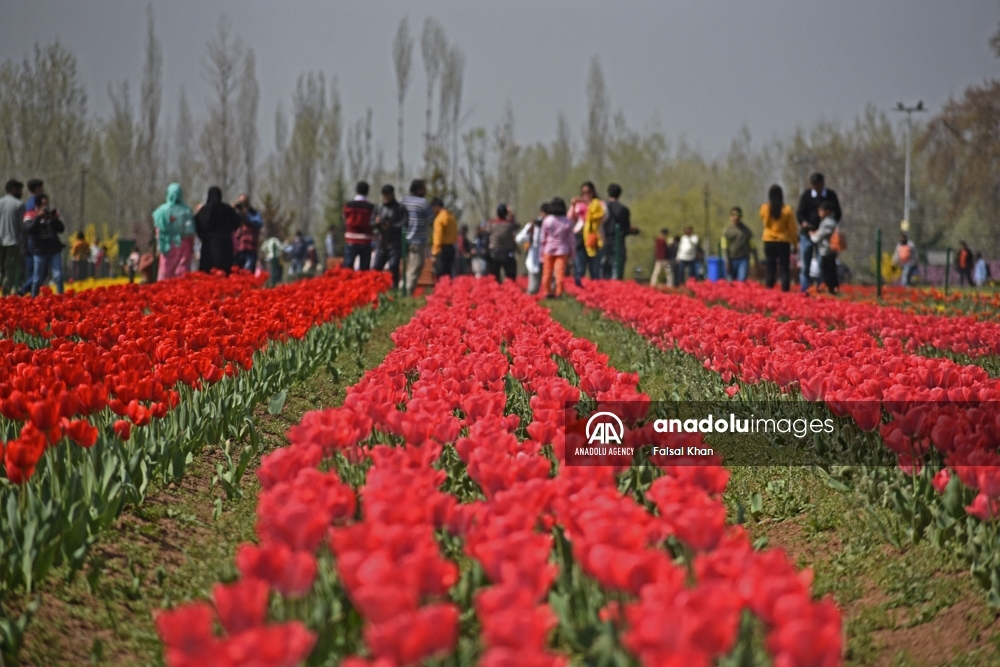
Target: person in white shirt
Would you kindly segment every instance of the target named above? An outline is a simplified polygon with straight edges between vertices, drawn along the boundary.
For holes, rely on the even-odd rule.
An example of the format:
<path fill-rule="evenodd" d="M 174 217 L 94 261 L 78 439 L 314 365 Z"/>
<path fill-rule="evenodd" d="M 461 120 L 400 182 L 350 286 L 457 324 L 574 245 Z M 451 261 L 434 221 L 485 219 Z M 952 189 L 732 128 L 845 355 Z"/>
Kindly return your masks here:
<path fill-rule="evenodd" d="M 515 241 L 518 245 L 526 247 L 525 264 L 529 280 L 527 294 L 532 295 L 539 293 L 541 282 L 541 270 L 542 270 L 540 249 L 541 243 L 541 232 L 542 222 L 548 214 L 548 203 L 543 203 L 540 208 L 540 213 L 536 218 L 528 222 L 515 236 Z"/>
<path fill-rule="evenodd" d="M 679 275 L 680 283 L 684 283 L 689 277 L 693 277 L 697 278 L 698 266 L 697 258 L 700 240 L 698 236 L 694 234 L 692 226 L 688 226 L 684 228 L 684 233 L 680 238 L 676 256 L 676 260 L 679 264 Z"/>

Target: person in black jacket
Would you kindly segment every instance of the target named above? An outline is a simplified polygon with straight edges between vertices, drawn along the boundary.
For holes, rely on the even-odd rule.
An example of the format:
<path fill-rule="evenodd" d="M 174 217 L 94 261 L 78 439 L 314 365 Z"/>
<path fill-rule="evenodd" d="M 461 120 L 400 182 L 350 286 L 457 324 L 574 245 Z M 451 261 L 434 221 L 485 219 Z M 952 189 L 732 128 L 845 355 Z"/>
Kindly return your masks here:
<path fill-rule="evenodd" d="M 64 245 L 59 238 L 59 234 L 65 232 L 65 227 L 56 210 L 50 210 L 48 197 L 44 193 L 35 196 L 35 208 L 25 213 L 24 226 L 27 238 L 28 249 L 33 257 L 33 274 L 31 286 L 31 293 L 33 297 L 37 295 L 50 270 L 60 295 L 64 292 L 62 265 L 62 252 Z"/>
<path fill-rule="evenodd" d="M 811 175 L 810 180 L 811 188 L 807 189 L 802 193 L 798 207 L 796 217 L 800 226 L 799 234 L 800 264 L 800 291 L 806 293 L 810 284 L 809 270 L 814 251 L 814 245 L 810 238 L 810 233 L 818 230 L 821 219 L 818 208 L 821 202 L 826 202 L 830 207 L 830 214 L 838 224 L 842 217 L 842 210 L 836 193 L 832 189 L 826 188 L 823 174 L 817 172 Z"/>
<path fill-rule="evenodd" d="M 234 253 L 233 234 L 241 225 L 241 219 L 234 209 L 223 201 L 221 189 L 213 185 L 208 191 L 207 200 L 195 216 L 196 232 L 202 243 L 198 269 L 203 272 L 209 272 L 213 269 L 220 269 L 228 274 L 233 266 Z"/>
<path fill-rule="evenodd" d="M 394 187 L 390 184 L 384 184 L 381 190 L 381 203 L 374 209 L 373 226 L 376 233 L 376 250 L 372 268 L 377 271 L 384 271 L 387 265 L 392 276 L 393 288 L 398 287 L 400 280 L 400 269 L 402 245 L 402 232 L 408 221 L 408 211 L 395 197 Z"/>
<path fill-rule="evenodd" d="M 604 252 L 601 259 L 601 273 L 603 278 L 620 280 L 623 276 L 618 274 L 624 272 L 626 257 L 626 249 L 625 240 L 626 236 L 640 232 L 631 226 L 629 208 L 619 201 L 622 191 L 621 186 L 615 183 L 608 185 L 607 217 L 602 226 L 602 232 L 604 236 Z M 622 255 L 618 258 L 618 251 Z"/>

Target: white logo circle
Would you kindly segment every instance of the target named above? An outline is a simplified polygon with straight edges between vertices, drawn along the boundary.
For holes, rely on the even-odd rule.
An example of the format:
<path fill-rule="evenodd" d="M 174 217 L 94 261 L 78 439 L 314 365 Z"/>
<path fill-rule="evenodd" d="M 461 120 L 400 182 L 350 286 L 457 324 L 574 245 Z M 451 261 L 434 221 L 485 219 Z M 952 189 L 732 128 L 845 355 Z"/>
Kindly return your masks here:
<path fill-rule="evenodd" d="M 598 443 L 604 445 L 614 442 L 621 445 L 624 434 L 624 426 L 622 421 L 618 415 L 610 412 L 596 412 L 587 421 L 585 432 L 588 444 Z M 612 428 L 612 424 L 603 422 L 598 424 L 594 428 L 593 423 L 596 418 L 603 416 L 611 417 L 617 424 L 617 432 Z"/>

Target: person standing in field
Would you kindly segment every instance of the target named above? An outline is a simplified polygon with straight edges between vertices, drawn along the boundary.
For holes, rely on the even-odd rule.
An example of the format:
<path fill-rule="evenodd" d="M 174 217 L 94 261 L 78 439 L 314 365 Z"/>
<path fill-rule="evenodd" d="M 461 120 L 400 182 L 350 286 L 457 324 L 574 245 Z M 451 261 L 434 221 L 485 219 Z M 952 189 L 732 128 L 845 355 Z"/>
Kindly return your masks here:
<path fill-rule="evenodd" d="M 190 266 L 193 250 L 195 229 L 193 212 L 184 201 L 182 189 L 178 183 L 171 183 L 167 189 L 165 202 L 153 212 L 153 219 L 156 232 L 158 249 L 160 256 L 157 280 L 180 277 L 186 274 Z"/>
<path fill-rule="evenodd" d="M 676 259 L 679 264 L 679 282 L 682 286 L 689 278 L 698 278 L 698 253 L 700 246 L 700 241 L 698 236 L 694 232 L 692 226 L 688 226 L 684 228 L 684 233 L 680 238 L 678 246 Z"/>
<path fill-rule="evenodd" d="M 261 252 L 263 259 L 267 266 L 268 270 L 268 286 L 273 287 L 281 283 L 282 277 L 282 263 L 283 243 L 279 238 L 272 236 L 263 242 L 261 246 Z"/>
<path fill-rule="evenodd" d="M 831 244 L 831 238 L 837 228 L 837 220 L 833 217 L 834 211 L 832 202 L 823 201 L 817 206 L 821 220 L 817 230 L 811 234 L 811 238 L 820 259 L 820 267 L 822 279 L 831 294 L 837 294 L 839 286 L 837 271 L 837 254 Z"/>
<path fill-rule="evenodd" d="M 85 279 L 87 275 L 87 263 L 90 253 L 90 247 L 86 240 L 84 232 L 80 231 L 71 245 L 70 254 L 72 261 L 72 277 L 74 281 L 81 281 Z"/>
<path fill-rule="evenodd" d="M 11 179 L 5 184 L 5 196 L 0 199 L 0 295 L 6 296 L 15 293 L 18 287 L 18 276 L 22 262 L 22 225 L 25 214 L 25 208 L 21 198 L 23 194 L 23 184 L 17 180 Z"/>
<path fill-rule="evenodd" d="M 965 241 L 961 241 L 959 253 L 956 258 L 956 265 L 959 275 L 959 282 L 960 286 L 967 284 L 971 287 L 974 283 L 972 274 L 974 266 L 974 258 L 972 252 Z"/>
<path fill-rule="evenodd" d="M 528 285 L 527 294 L 534 295 L 539 292 L 541 284 L 542 261 L 541 252 L 541 227 L 549 212 L 549 203 L 543 203 L 540 207 L 538 216 L 527 223 L 516 235 L 515 242 L 525 250 L 525 266 L 528 276 Z"/>
<path fill-rule="evenodd" d="M 730 212 L 731 225 L 724 231 L 723 236 L 726 242 L 726 251 L 730 281 L 745 282 L 748 276 L 751 250 L 750 245 L 753 238 L 753 233 L 742 220 L 743 213 L 741 207 L 733 207 Z"/>
<path fill-rule="evenodd" d="M 842 217 L 841 207 L 836 192 L 826 187 L 824 175 L 818 172 L 811 175 L 810 182 L 811 188 L 804 191 L 801 195 L 796 216 L 799 223 L 800 279 L 800 291 L 806 293 L 810 284 L 809 268 L 814 253 L 810 234 L 818 229 L 821 220 L 818 208 L 820 202 L 827 202 L 831 207 L 831 215 L 838 224 Z"/>
<path fill-rule="evenodd" d="M 25 214 L 24 225 L 28 238 L 29 249 L 33 256 L 33 277 L 31 291 L 33 297 L 37 296 L 50 271 L 56 284 L 58 293 L 63 295 L 64 289 L 62 263 L 62 252 L 64 245 L 58 236 L 66 230 L 57 210 L 50 210 L 47 194 L 36 195 L 34 208 Z"/>
<path fill-rule="evenodd" d="M 458 227 L 457 222 L 453 214 L 445 208 L 443 201 L 436 196 L 431 202 L 431 206 L 434 216 L 432 239 L 432 256 L 434 260 L 435 279 L 439 279 L 444 276 L 452 276 L 456 251 L 455 245 L 458 233 Z"/>
<path fill-rule="evenodd" d="M 601 275 L 600 265 L 601 253 L 604 244 L 601 233 L 601 227 L 607 215 L 607 210 L 603 202 L 597 198 L 595 185 L 589 180 L 581 185 L 580 196 L 572 198 L 569 210 L 569 219 L 575 223 L 573 231 L 576 239 L 575 272 L 574 276 L 576 285 L 582 287 L 582 278 L 589 272 L 591 279 L 599 279 Z"/>
<path fill-rule="evenodd" d="M 453 272 L 453 276 L 466 275 L 470 272 L 470 262 L 472 255 L 472 247 L 468 235 L 469 229 L 468 225 L 463 223 L 458 227 L 458 235 L 456 241 L 456 259 Z"/>
<path fill-rule="evenodd" d="M 604 239 L 604 248 L 601 259 L 602 278 L 620 280 L 623 276 L 625 264 L 627 258 L 626 243 L 626 236 L 638 234 L 640 230 L 631 227 L 630 209 L 619 201 L 622 194 L 622 189 L 620 185 L 613 183 L 608 186 L 608 200 L 605 205 L 606 211 L 606 217 L 601 229 Z"/>
<path fill-rule="evenodd" d="M 498 283 L 502 283 L 501 270 L 507 279 L 516 280 L 516 245 L 515 236 L 518 230 L 516 220 L 506 204 L 502 203 L 497 206 L 497 216 L 488 223 L 489 235 L 489 244 L 488 249 L 490 270 Z"/>
<path fill-rule="evenodd" d="M 400 277 L 400 268 L 402 245 L 402 234 L 408 218 L 408 211 L 395 197 L 394 187 L 390 184 L 384 184 L 381 190 L 381 202 L 374 212 L 374 228 L 377 234 L 375 255 L 373 269 L 377 271 L 385 271 L 387 264 L 392 277 L 393 289 L 399 287 Z"/>
<path fill-rule="evenodd" d="M 408 195 L 402 198 L 401 203 L 407 212 L 406 238 L 408 243 L 407 261 L 405 281 L 405 293 L 412 295 L 421 274 L 425 260 L 428 231 L 433 222 L 433 214 L 426 199 L 426 183 L 421 179 L 415 179 L 411 183 Z"/>
<path fill-rule="evenodd" d="M 374 237 L 372 224 L 375 207 L 367 198 L 369 190 L 369 184 L 363 180 L 356 184 L 354 200 L 345 203 L 343 209 L 343 215 L 345 223 L 345 237 L 344 268 L 353 270 L 357 257 L 359 270 L 366 271 L 370 269 L 372 244 Z"/>
<path fill-rule="evenodd" d="M 906 234 L 901 234 L 899 241 L 894 251 L 892 262 L 893 265 L 900 268 L 902 272 L 900 283 L 903 287 L 909 286 L 913 276 L 916 272 L 918 268 L 918 259 L 915 244 L 908 238 Z"/>
<path fill-rule="evenodd" d="M 325 258 L 328 263 L 335 255 L 335 242 L 334 227 L 330 225 L 324 238 L 324 242 Z"/>
<path fill-rule="evenodd" d="M 546 299 L 561 297 L 563 293 L 567 262 L 575 246 L 573 230 L 574 223 L 566 217 L 567 209 L 563 199 L 555 197 L 548 206 L 548 213 L 542 222 L 539 237 L 539 242 L 542 260 L 541 288 L 545 290 Z"/>
<path fill-rule="evenodd" d="M 479 226 L 473 243 L 471 263 L 474 276 L 478 278 L 486 276 L 489 272 L 489 243 L 488 222 L 482 222 Z"/>
<path fill-rule="evenodd" d="M 979 287 L 983 286 L 990 277 L 990 271 L 988 263 L 985 260 L 980 252 L 975 253 L 974 278 L 976 286 Z"/>
<path fill-rule="evenodd" d="M 18 291 L 19 296 L 29 293 L 32 285 L 34 272 L 33 268 L 34 256 L 29 249 L 27 234 L 21 233 L 22 243 L 21 247 L 22 261 L 22 266 L 21 285 Z M 34 210 L 36 198 L 44 194 L 44 182 L 40 179 L 35 178 L 28 180 L 27 185 L 29 196 L 25 202 L 23 211 L 25 216 L 30 211 Z"/>
<path fill-rule="evenodd" d="M 766 273 L 765 285 L 769 289 L 775 285 L 776 279 L 780 276 L 782 292 L 790 291 L 790 259 L 792 247 L 798 234 L 799 227 L 796 222 L 795 214 L 789 205 L 785 204 L 781 186 L 774 184 L 768 191 L 768 201 L 761 205 L 759 212 L 763 227 L 762 240 L 765 255 Z"/>
<path fill-rule="evenodd" d="M 258 250 L 260 242 L 260 233 L 263 226 L 263 220 L 261 214 L 250 205 L 249 194 L 243 193 L 238 198 L 233 207 L 240 219 L 240 226 L 234 234 L 233 240 L 235 253 L 234 257 L 235 267 L 256 273 L 258 259 Z"/>
<path fill-rule="evenodd" d="M 656 288 L 661 271 L 665 273 L 665 279 L 668 287 L 672 287 L 674 282 L 674 274 L 669 259 L 669 249 L 670 243 L 669 236 L 669 230 L 663 227 L 654 241 L 654 260 L 650 280 L 650 285 Z"/>
<path fill-rule="evenodd" d="M 218 186 L 209 187 L 206 201 L 195 216 L 195 225 L 197 234 L 202 242 L 199 270 L 203 272 L 209 272 L 215 268 L 228 273 L 232 270 L 234 253 L 233 244 L 233 234 L 238 228 L 240 224 L 239 216 L 231 206 L 223 201 L 222 191 Z"/>

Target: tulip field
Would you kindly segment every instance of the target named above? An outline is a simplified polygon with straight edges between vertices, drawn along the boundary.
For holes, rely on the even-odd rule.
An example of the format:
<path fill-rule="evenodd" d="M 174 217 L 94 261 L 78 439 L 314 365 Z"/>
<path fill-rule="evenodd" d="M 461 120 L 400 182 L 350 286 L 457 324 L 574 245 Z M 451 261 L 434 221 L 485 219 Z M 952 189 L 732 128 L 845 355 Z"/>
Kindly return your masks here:
<path fill-rule="evenodd" d="M 665 291 L 617 281 L 590 281 L 556 302 L 526 295 L 522 285 L 469 278 L 442 281 L 417 299 L 393 295 L 386 273 L 337 271 L 268 290 L 265 275 L 196 276 L 148 285 L 114 285 L 61 296 L 0 300 L 0 513 L 0 664 L 220 665 L 697 665 L 801 667 L 847 665 L 1000 665 L 1000 543 L 995 520 L 1000 513 L 1000 321 L 989 298 L 949 299 L 935 292 L 889 293 L 881 304 L 859 287 L 837 298 L 770 292 L 758 286 L 700 282 Z M 666 442 L 688 454 L 574 466 L 569 453 L 586 441 L 586 414 L 615 406 L 631 428 L 624 443 L 642 448 L 663 405 L 701 402 L 787 414 L 807 409 L 837 423 L 822 464 L 797 462 L 755 433 L 736 441 L 756 463 L 730 465 L 725 440 L 700 433 L 668 433 Z"/>

